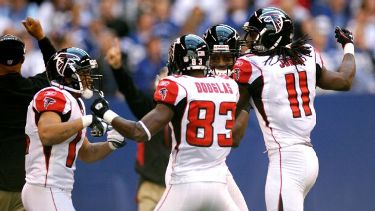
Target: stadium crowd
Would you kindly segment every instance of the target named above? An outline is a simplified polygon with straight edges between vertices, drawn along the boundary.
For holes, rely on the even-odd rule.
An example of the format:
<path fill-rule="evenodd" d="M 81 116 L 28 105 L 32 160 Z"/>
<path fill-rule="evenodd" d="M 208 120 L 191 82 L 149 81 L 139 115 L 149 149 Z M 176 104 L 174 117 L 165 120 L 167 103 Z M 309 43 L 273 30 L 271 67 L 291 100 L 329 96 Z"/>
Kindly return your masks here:
<path fill-rule="evenodd" d="M 225 23 L 237 29 L 239 33 L 243 33 L 241 26 L 255 9 L 266 6 L 276 6 L 287 12 L 295 20 L 296 26 L 295 35 L 308 34 L 314 47 L 321 52 L 325 65 L 329 69 L 336 69 L 341 62 L 342 48 L 335 42 L 333 30 L 336 25 L 348 28 L 353 32 L 356 45 L 357 75 L 352 90 L 358 93 L 375 93 L 375 37 L 375 1 L 371 0 L 255 0 L 206 0 L 202 1 L 194 0 L 52 0 L 48 1 L 36 0 L 0 0 L 0 34 L 14 33 L 26 42 L 26 60 L 22 68 L 23 76 L 28 77 L 44 70 L 43 58 L 37 47 L 37 43 L 22 29 L 21 21 L 30 16 L 39 19 L 47 34 L 58 49 L 71 46 L 76 46 L 86 50 L 91 56 L 99 61 L 99 70 L 104 76 L 103 88 L 106 95 L 120 97 L 109 64 L 105 62 L 105 56 L 116 37 L 120 38 L 122 51 L 126 56 L 128 70 L 132 75 L 136 84 L 144 91 L 152 93 L 154 78 L 166 63 L 169 43 L 182 34 L 193 33 L 202 36 L 206 28 L 214 24 Z M 320 91 L 321 94 L 329 92 Z"/>

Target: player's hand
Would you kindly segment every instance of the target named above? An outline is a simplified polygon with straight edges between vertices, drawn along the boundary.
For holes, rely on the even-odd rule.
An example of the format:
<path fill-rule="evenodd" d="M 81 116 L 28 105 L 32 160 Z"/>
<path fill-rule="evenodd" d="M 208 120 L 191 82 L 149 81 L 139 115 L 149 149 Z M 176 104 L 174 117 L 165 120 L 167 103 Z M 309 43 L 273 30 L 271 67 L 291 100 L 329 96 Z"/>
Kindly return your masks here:
<path fill-rule="evenodd" d="M 122 65 L 122 59 L 121 52 L 120 43 L 118 39 L 119 38 L 116 38 L 112 47 L 108 50 L 105 58 L 106 60 L 113 69 L 119 69 Z"/>
<path fill-rule="evenodd" d="M 352 32 L 346 29 L 341 29 L 338 25 L 335 30 L 335 37 L 338 43 L 340 43 L 344 49 L 344 46 L 348 43 L 354 43 Z"/>
<path fill-rule="evenodd" d="M 43 39 L 45 36 L 44 32 L 40 23 L 39 20 L 31 18 L 32 17 L 27 17 L 26 19 L 22 21 L 22 23 L 24 26 L 27 32 L 36 39 L 39 40 Z"/>
<path fill-rule="evenodd" d="M 111 124 L 112 120 L 117 117 L 120 116 L 114 112 L 111 110 L 110 110 L 108 102 L 104 99 L 104 98 L 100 97 L 96 99 L 91 106 L 91 110 L 93 113 L 95 115 L 100 118 L 104 120 L 109 124 Z"/>
<path fill-rule="evenodd" d="M 95 116 L 93 116 L 93 119 L 91 125 L 89 126 L 91 129 L 91 136 L 96 137 L 100 137 L 104 135 L 108 128 L 108 124 L 101 119 Z"/>
<path fill-rule="evenodd" d="M 108 111 L 109 109 L 109 104 L 105 99 L 100 97 L 95 100 L 91 106 L 91 110 L 95 116 L 96 115 L 98 117 L 103 119 L 104 113 Z"/>
<path fill-rule="evenodd" d="M 115 150 L 122 147 L 126 145 L 126 143 L 125 139 L 120 133 L 113 129 L 107 132 L 107 141 L 109 145 L 109 147 L 113 150 Z"/>

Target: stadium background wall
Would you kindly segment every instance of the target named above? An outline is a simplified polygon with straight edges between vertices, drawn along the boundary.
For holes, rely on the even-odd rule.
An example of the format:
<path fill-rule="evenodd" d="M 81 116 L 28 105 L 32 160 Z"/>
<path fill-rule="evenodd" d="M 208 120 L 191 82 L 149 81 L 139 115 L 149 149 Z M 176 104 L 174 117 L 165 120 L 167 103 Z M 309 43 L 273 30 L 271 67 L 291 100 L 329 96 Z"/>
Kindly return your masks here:
<path fill-rule="evenodd" d="M 305 211 L 351 211 L 355 210 L 366 211 L 375 211 L 374 195 L 375 180 L 375 95 L 364 95 L 340 94 L 318 96 L 315 101 L 317 116 L 317 124 L 312 134 L 313 143 L 319 159 L 320 167 L 318 180 L 305 201 Z M 130 140 L 126 147 L 116 152 L 106 159 L 97 163 L 89 165 L 78 162 L 78 167 L 76 173 L 76 181 L 72 197 L 77 211 L 136 211 L 135 197 L 137 185 L 137 175 L 134 170 L 136 144 Z M 268 162 L 261 133 L 254 114 L 252 114 L 248 129 L 240 147 L 232 151 L 227 162 L 246 200 L 251 211 L 265 211 L 264 192 L 264 186 Z M 135 120 L 134 116 L 130 112 L 126 104 L 116 99 L 109 99 L 111 108 L 122 116 Z M 91 101 L 85 104 L 91 106 Z"/>

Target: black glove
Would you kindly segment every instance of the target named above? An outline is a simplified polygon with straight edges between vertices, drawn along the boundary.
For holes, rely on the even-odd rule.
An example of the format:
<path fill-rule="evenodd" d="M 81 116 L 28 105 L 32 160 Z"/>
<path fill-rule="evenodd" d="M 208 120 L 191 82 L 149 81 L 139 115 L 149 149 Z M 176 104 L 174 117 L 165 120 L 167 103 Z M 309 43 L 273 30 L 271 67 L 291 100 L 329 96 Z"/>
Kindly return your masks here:
<path fill-rule="evenodd" d="M 344 49 L 344 46 L 348 43 L 354 43 L 353 38 L 352 32 L 346 29 L 341 29 L 338 25 L 335 29 L 335 37 L 338 43 L 340 43 Z"/>
<path fill-rule="evenodd" d="M 108 124 L 103 121 L 94 115 L 93 114 L 93 119 L 91 125 L 89 126 L 91 129 L 91 136 L 96 137 L 100 137 L 104 135 L 108 128 Z"/>
<path fill-rule="evenodd" d="M 109 105 L 107 101 L 103 98 L 97 98 L 93 103 L 91 106 L 91 110 L 93 113 L 95 115 L 101 118 L 103 118 L 105 112 L 109 110 Z"/>

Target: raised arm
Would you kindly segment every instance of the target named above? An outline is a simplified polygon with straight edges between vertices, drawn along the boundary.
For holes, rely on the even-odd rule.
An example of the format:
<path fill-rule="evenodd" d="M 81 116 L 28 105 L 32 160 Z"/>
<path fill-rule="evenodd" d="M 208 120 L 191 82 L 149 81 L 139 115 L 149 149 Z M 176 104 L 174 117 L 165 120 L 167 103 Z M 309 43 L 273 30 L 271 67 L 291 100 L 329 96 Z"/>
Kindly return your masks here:
<path fill-rule="evenodd" d="M 106 122 L 111 124 L 119 133 L 125 137 L 139 142 L 143 141 L 150 140 L 153 135 L 165 127 L 172 118 L 174 114 L 173 109 L 167 105 L 160 103 L 156 105 L 156 107 L 147 114 L 139 121 L 137 122 L 125 119 L 121 117 L 110 109 L 107 101 L 102 98 L 97 98 L 99 99 L 95 100 L 91 107 L 91 109 L 96 116 L 103 118 Z"/>
<path fill-rule="evenodd" d="M 53 46 L 49 40 L 45 35 L 42 27 L 39 21 L 39 20 L 29 17 L 26 18 L 26 19 L 22 21 L 22 23 L 28 33 L 38 41 L 38 44 L 41 51 L 43 55 L 43 59 L 45 64 L 46 65 L 49 59 L 56 51 L 55 47 Z"/>
<path fill-rule="evenodd" d="M 49 40 L 45 35 L 41 25 L 39 21 L 30 17 L 27 17 L 22 23 L 28 33 L 38 41 L 39 49 L 40 47 L 43 57 L 43 58 L 45 65 L 46 65 L 49 59 L 56 51 L 56 50 Z M 50 85 L 45 71 L 43 71 L 43 72 L 36 75 L 28 78 L 28 82 L 34 89 L 33 91 L 34 93 L 45 87 Z"/>
<path fill-rule="evenodd" d="M 120 92 L 124 95 L 129 106 L 133 114 L 139 119 L 140 119 L 155 107 L 152 97 L 151 93 L 149 94 L 140 91 L 134 83 L 132 77 L 126 72 L 122 61 L 122 57 L 119 40 L 116 39 L 113 46 L 108 50 L 106 57 L 107 62 L 110 64 L 115 79 Z"/>
<path fill-rule="evenodd" d="M 337 41 L 341 44 L 344 50 L 344 56 L 341 64 L 337 72 L 329 71 L 323 66 L 321 67 L 317 64 L 317 86 L 323 89 L 333 90 L 340 91 L 345 91 L 350 90 L 356 71 L 356 67 L 354 53 L 353 37 L 351 32 L 347 30 L 336 27 L 335 33 Z"/>

